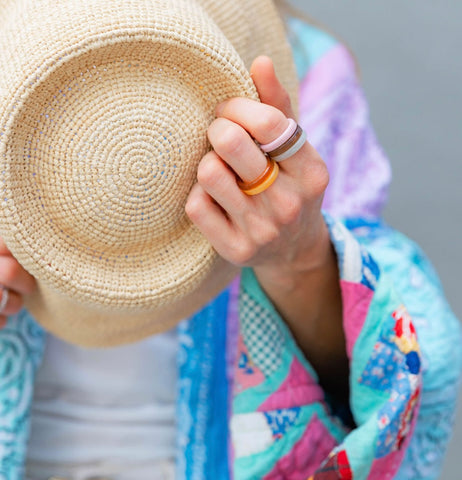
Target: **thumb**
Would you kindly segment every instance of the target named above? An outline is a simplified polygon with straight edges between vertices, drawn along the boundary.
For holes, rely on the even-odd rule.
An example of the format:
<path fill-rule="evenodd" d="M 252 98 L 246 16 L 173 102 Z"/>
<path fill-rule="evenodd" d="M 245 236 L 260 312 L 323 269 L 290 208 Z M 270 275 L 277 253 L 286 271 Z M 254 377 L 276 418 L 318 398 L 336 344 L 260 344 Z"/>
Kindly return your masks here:
<path fill-rule="evenodd" d="M 272 59 L 266 56 L 259 56 L 253 61 L 250 72 L 260 98 L 261 102 L 275 107 L 283 112 L 287 117 L 294 118 L 294 116 L 289 95 L 278 79 L 276 75 Z"/>

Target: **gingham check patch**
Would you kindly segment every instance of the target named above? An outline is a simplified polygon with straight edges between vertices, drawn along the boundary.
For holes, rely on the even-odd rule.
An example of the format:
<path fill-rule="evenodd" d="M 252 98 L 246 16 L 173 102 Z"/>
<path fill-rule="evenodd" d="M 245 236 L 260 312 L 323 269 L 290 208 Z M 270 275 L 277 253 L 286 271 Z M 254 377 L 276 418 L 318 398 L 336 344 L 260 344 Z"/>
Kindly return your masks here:
<path fill-rule="evenodd" d="M 262 372 L 265 376 L 269 376 L 278 369 L 282 362 L 283 334 L 280 327 L 277 323 L 277 319 L 272 317 L 271 313 L 256 302 L 245 291 L 241 293 L 240 311 L 241 327 L 243 337 L 251 358 L 254 363 Z"/>

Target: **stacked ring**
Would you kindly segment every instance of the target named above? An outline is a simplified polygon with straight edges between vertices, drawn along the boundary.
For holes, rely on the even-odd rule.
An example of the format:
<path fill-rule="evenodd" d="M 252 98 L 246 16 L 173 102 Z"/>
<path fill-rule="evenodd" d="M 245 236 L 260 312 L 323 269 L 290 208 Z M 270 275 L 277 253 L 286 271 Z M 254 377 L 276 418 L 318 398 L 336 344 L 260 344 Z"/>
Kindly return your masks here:
<path fill-rule="evenodd" d="M 242 192 L 246 194 L 251 196 L 256 195 L 263 192 L 273 184 L 277 177 L 279 172 L 279 168 L 276 162 L 271 158 L 267 156 L 267 164 L 266 168 L 261 175 L 251 182 L 245 182 L 241 180 L 237 181 L 238 186 Z"/>
<path fill-rule="evenodd" d="M 260 145 L 261 150 L 264 152 L 275 161 L 278 162 L 282 161 L 292 156 L 300 150 L 306 142 L 307 138 L 305 131 L 292 119 L 288 119 L 289 125 L 282 135 L 272 142 L 264 145 Z"/>

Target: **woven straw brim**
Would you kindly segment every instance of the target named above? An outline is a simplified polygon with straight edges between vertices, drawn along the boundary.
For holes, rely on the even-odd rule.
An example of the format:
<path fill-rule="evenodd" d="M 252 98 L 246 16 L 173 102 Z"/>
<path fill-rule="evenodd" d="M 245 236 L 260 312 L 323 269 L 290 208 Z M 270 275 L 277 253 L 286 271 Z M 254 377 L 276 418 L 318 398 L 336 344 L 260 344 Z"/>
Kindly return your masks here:
<path fill-rule="evenodd" d="M 0 65 L 6 66 L 0 76 L 0 177 L 3 187 L 0 213 L 1 233 L 13 254 L 39 281 L 39 292 L 28 300 L 28 307 L 41 324 L 58 336 L 76 344 L 92 346 L 113 345 L 132 341 L 165 330 L 203 305 L 227 285 L 237 270 L 217 257 L 217 253 L 186 217 L 184 208 L 189 191 L 196 180 L 197 165 L 209 148 L 205 132 L 213 119 L 216 103 L 233 96 L 257 97 L 242 56 L 255 57 L 245 45 L 250 41 L 236 33 L 223 11 L 204 1 L 63 1 L 25 0 L 0 7 L 3 25 L 0 34 Z M 229 2 L 229 9 L 235 9 L 235 2 Z M 228 29 L 234 43 L 224 33 Z"/>

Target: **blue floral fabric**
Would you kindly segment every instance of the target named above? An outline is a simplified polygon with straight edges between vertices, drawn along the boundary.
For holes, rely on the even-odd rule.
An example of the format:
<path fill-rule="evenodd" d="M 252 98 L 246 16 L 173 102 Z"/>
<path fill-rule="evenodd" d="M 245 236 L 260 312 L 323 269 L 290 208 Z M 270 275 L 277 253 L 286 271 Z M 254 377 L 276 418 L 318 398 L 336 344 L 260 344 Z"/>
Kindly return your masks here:
<path fill-rule="evenodd" d="M 34 376 L 37 368 L 41 361 L 44 343 L 44 332 L 24 309 L 19 314 L 9 318 L 7 326 L 0 331 L 0 480 L 18 480 L 23 478 L 23 466 L 29 429 L 29 412 L 32 399 Z"/>

